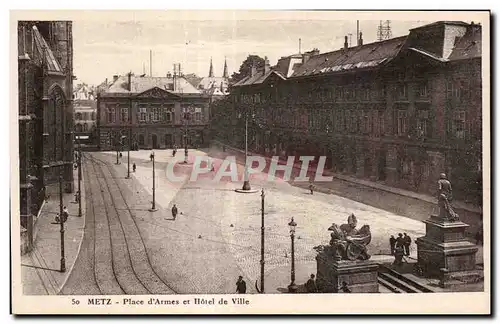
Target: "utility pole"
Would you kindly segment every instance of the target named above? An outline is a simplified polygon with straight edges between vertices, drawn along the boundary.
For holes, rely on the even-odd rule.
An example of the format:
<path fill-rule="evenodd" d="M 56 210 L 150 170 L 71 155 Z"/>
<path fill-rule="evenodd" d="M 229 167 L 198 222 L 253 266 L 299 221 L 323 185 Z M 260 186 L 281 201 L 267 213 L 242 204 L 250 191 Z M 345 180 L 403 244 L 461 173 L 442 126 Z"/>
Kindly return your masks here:
<path fill-rule="evenodd" d="M 60 267 L 60 272 L 64 272 L 66 271 L 65 260 L 64 239 L 64 227 L 63 206 L 63 195 L 62 180 L 63 182 L 62 172 L 60 172 L 59 181 L 59 211 L 60 233 L 61 254 Z"/>
<path fill-rule="evenodd" d="M 155 155 L 154 150 L 151 155 L 152 155 L 153 169 L 153 189 L 152 189 L 153 194 L 152 209 L 151 207 L 150 211 L 153 212 L 157 210 L 155 204 Z"/>
<path fill-rule="evenodd" d="M 264 200 L 265 196 L 264 189 L 262 189 L 261 198 L 261 262 L 260 260 L 261 266 L 261 278 L 260 293 L 264 293 L 264 266 L 265 262 L 264 257 L 264 247 L 265 241 L 264 237 L 265 233 L 264 212 Z"/>

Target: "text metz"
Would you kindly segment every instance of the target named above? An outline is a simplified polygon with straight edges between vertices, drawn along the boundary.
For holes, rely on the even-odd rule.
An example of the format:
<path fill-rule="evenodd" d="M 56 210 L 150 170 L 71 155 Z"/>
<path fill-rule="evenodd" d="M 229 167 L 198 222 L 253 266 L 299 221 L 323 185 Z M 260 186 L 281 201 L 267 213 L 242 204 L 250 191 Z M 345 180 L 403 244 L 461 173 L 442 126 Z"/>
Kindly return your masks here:
<path fill-rule="evenodd" d="M 88 304 L 91 305 L 111 305 L 111 299 L 107 298 L 89 298 L 88 300 Z"/>

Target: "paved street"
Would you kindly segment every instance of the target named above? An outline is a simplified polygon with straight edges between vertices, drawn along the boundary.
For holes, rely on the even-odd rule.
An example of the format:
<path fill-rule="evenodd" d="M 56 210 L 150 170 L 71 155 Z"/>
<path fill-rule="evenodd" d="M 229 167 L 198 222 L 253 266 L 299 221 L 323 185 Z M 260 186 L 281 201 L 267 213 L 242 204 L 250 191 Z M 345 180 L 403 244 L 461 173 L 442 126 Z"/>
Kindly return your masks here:
<path fill-rule="evenodd" d="M 215 183 L 207 176 L 195 182 L 171 182 L 166 179 L 166 165 L 173 160 L 170 150 L 156 151 L 156 212 L 150 212 L 152 197 L 152 163 L 149 159 L 149 151 L 131 151 L 131 164 L 136 162 L 137 170 L 127 180 L 127 154 L 123 154 L 120 164 L 116 165 L 116 152 L 86 153 L 84 161 L 85 176 L 89 181 L 87 187 L 87 219 L 82 247 L 73 270 L 61 294 L 108 294 L 233 293 L 238 275 L 244 275 L 250 292 L 255 292 L 254 283 L 260 275 L 260 193 L 244 194 L 234 192 L 243 184 L 226 181 Z M 279 293 L 276 273 L 286 274 L 290 266 L 290 239 L 287 224 L 293 216 L 298 225 L 296 236 L 296 264 L 299 284 L 307 279 L 300 266 L 309 270 L 314 263 L 314 246 L 329 243 L 328 227 L 334 222 L 341 225 L 352 212 L 357 216 L 359 226 L 369 224 L 372 231 L 372 241 L 369 248 L 371 254 L 388 254 L 388 236 L 405 231 L 414 239 L 425 234 L 424 223 L 333 195 L 318 193 L 311 195 L 305 190 L 291 185 L 279 179 L 273 182 L 266 182 L 264 174 L 252 176 L 252 186 L 257 189 L 265 188 L 266 274 L 266 293 Z M 194 157 L 190 157 L 190 165 L 177 164 L 174 170 L 177 175 L 190 174 Z M 180 213 L 174 222 L 170 210 L 173 203 L 177 204 Z M 216 158 L 225 156 L 220 152 L 212 150 L 207 153 Z M 206 155 L 205 151 L 189 151 L 193 155 Z M 216 171 L 221 160 L 215 160 Z M 239 165 L 238 173 L 244 169 Z"/>

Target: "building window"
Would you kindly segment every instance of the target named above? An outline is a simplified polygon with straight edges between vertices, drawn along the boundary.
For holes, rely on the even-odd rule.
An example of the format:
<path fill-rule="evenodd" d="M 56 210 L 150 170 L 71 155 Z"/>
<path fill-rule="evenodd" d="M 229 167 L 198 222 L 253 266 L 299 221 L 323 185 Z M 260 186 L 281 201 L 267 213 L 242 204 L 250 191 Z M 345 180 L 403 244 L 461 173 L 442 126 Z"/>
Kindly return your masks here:
<path fill-rule="evenodd" d="M 397 113 L 397 135 L 401 136 L 406 134 L 407 132 L 407 111 L 405 110 L 398 110 Z"/>
<path fill-rule="evenodd" d="M 76 124 L 75 127 L 75 131 L 78 132 L 82 132 L 82 125 L 80 124 Z"/>
<path fill-rule="evenodd" d="M 139 134 L 139 138 L 138 139 L 139 145 L 143 145 L 141 146 L 145 145 L 144 136 L 143 134 Z"/>
<path fill-rule="evenodd" d="M 165 122 L 170 123 L 171 123 L 173 118 L 172 113 L 172 109 L 170 108 L 164 108 L 164 118 Z"/>
<path fill-rule="evenodd" d="M 365 86 L 361 88 L 360 91 L 359 96 L 360 94 L 360 100 L 364 101 L 368 101 L 370 98 L 370 90 L 368 86 Z"/>
<path fill-rule="evenodd" d="M 429 95 L 428 90 L 428 84 L 427 82 L 423 82 L 418 84 L 417 95 L 420 98 L 428 98 Z"/>
<path fill-rule="evenodd" d="M 362 128 L 364 133 L 370 133 L 371 131 L 372 122 L 371 121 L 371 112 L 367 112 L 363 111 L 362 114 Z"/>
<path fill-rule="evenodd" d="M 400 99 L 407 99 L 407 84 L 405 83 L 401 83 L 397 85 L 397 92 L 396 90 L 397 98 Z"/>
<path fill-rule="evenodd" d="M 461 91 L 460 82 L 455 80 L 448 80 L 446 84 L 447 89 L 447 93 L 446 95 L 448 99 L 452 99 L 453 98 L 457 99 L 461 98 Z"/>
<path fill-rule="evenodd" d="M 197 122 L 201 122 L 202 120 L 202 116 L 201 112 L 195 112 L 195 121 Z"/>
<path fill-rule="evenodd" d="M 82 114 L 79 112 L 78 111 L 75 115 L 75 120 L 81 120 L 82 118 Z"/>
<path fill-rule="evenodd" d="M 142 122 L 146 122 L 147 112 L 147 108 L 143 107 L 139 108 L 139 121 Z"/>
<path fill-rule="evenodd" d="M 108 123 L 114 123 L 115 121 L 115 108 L 108 108 L 107 111 L 107 119 Z"/>
<path fill-rule="evenodd" d="M 379 125 L 379 133 L 382 135 L 386 134 L 385 133 L 385 114 L 383 112 L 379 112 L 379 119 L 378 117 Z"/>
<path fill-rule="evenodd" d="M 428 111 L 422 110 L 418 112 L 417 128 L 416 133 L 418 139 L 424 138 L 428 136 L 428 123 L 429 125 Z"/>
<path fill-rule="evenodd" d="M 83 124 L 83 131 L 86 132 L 88 131 L 88 126 L 85 122 L 85 124 Z"/>
<path fill-rule="evenodd" d="M 121 121 L 122 123 L 127 122 L 128 122 L 128 108 L 121 108 Z"/>
<path fill-rule="evenodd" d="M 455 113 L 453 123 L 453 130 L 454 134 L 457 139 L 464 139 L 465 137 L 466 123 L 466 114 L 464 111 L 460 111 Z"/>
<path fill-rule="evenodd" d="M 96 118 L 96 114 L 97 113 L 93 112 L 91 114 L 91 120 L 95 120 Z"/>

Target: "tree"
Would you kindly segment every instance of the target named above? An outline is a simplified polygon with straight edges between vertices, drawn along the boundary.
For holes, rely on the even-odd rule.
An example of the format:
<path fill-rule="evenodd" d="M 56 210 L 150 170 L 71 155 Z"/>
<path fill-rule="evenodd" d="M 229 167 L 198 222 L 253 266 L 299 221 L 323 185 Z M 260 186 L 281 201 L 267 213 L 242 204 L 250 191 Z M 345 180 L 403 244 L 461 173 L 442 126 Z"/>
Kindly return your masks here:
<path fill-rule="evenodd" d="M 250 75 L 251 70 L 252 66 L 255 66 L 257 71 L 262 69 L 264 68 L 265 60 L 257 55 L 249 55 L 242 63 L 239 69 L 239 72 L 234 72 L 231 77 L 232 83 L 235 83 Z"/>

